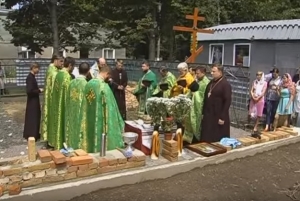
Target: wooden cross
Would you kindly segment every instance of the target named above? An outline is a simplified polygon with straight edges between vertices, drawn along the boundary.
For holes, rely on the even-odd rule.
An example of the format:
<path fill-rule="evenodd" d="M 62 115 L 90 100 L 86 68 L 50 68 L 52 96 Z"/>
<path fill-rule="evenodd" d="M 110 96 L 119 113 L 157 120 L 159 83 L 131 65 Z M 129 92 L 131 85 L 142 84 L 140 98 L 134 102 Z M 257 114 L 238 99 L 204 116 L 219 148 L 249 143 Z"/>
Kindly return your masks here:
<path fill-rule="evenodd" d="M 186 15 L 186 19 L 193 20 L 193 26 L 192 28 L 179 26 L 173 26 L 173 30 L 179 31 L 190 32 L 192 33 L 192 49 L 191 56 L 185 61 L 188 63 L 195 63 L 196 56 L 200 54 L 203 50 L 203 46 L 196 50 L 198 41 L 197 40 L 197 33 L 205 33 L 212 34 L 215 32 L 212 30 L 198 29 L 197 25 L 198 23 L 198 21 L 205 21 L 205 18 L 200 16 L 198 16 L 199 11 L 198 8 L 194 8 L 194 14 L 192 15 Z"/>

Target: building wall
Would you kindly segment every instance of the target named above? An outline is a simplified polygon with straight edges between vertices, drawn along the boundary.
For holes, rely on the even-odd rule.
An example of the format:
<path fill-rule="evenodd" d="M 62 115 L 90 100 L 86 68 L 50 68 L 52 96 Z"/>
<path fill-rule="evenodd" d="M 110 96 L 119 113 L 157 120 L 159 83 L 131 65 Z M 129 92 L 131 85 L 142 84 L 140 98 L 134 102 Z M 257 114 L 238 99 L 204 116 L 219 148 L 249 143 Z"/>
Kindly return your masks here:
<path fill-rule="evenodd" d="M 294 75 L 296 68 L 300 67 L 300 41 L 251 41 L 250 56 L 250 70 L 251 80 L 253 80 L 257 71 L 262 71 L 266 73 L 270 71 L 273 67 L 277 67 L 283 72 L 287 72 Z M 210 44 L 224 44 L 224 60 L 223 65 L 233 65 L 234 63 L 233 59 L 234 51 L 234 44 L 239 43 L 249 43 L 249 41 L 239 41 L 219 41 L 221 42 L 214 41 L 208 42 L 210 41 L 201 42 L 200 45 L 203 44 L 204 48 L 203 52 L 197 57 L 196 62 L 199 63 L 209 63 Z"/>
<path fill-rule="evenodd" d="M 234 41 L 208 41 L 200 42 L 198 46 L 201 47 L 199 46 L 203 45 L 204 49 L 202 53 L 197 57 L 196 62 L 199 63 L 205 63 L 205 64 L 209 63 L 210 45 L 211 44 L 223 44 L 224 46 L 224 52 L 223 65 L 233 65 L 234 63 L 233 59 L 234 59 L 233 55 L 234 53 L 234 49 L 233 51 L 234 44 L 243 43 L 250 43 L 249 41 L 245 40 L 238 40 Z"/>

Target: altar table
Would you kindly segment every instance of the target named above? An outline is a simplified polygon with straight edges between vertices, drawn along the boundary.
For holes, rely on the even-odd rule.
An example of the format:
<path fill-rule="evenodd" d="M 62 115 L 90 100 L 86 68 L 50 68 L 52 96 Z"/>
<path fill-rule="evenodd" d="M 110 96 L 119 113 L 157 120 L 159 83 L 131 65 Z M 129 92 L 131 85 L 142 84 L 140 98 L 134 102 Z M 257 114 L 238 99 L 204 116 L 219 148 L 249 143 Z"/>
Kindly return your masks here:
<path fill-rule="evenodd" d="M 133 145 L 135 148 L 140 150 L 146 155 L 150 155 L 151 153 L 151 148 L 152 136 L 154 128 L 154 127 L 149 124 L 146 124 L 140 125 L 134 121 L 125 121 L 125 132 L 133 132 L 138 134 L 138 138 L 136 142 Z M 163 132 L 160 127 L 159 131 L 160 137 L 162 140 L 164 137 Z M 176 127 L 173 127 L 172 133 L 176 134 L 175 133 L 176 131 Z"/>

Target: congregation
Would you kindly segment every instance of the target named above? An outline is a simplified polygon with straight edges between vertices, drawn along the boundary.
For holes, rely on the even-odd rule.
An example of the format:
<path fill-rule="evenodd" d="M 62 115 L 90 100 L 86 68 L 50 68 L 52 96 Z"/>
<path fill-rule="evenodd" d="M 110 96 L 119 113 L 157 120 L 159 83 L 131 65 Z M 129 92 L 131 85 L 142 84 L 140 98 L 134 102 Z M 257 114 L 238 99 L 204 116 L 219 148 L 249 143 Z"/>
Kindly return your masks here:
<path fill-rule="evenodd" d="M 25 116 L 24 135 L 25 140 L 30 137 L 47 142 L 48 146 L 59 150 L 66 145 L 75 149 L 79 148 L 91 153 L 99 152 L 104 143 L 108 151 L 123 146 L 122 132 L 124 132 L 125 122 L 127 118 L 125 93 L 128 82 L 128 77 L 122 60 L 117 60 L 115 69 L 111 69 L 106 63 L 105 59 L 100 58 L 92 68 L 88 63 L 82 63 L 75 69 L 75 59 L 70 57 L 53 56 L 51 63 L 47 70 L 44 90 L 38 87 L 35 76 L 39 71 L 39 66 L 36 62 L 31 65 L 31 71 L 26 79 L 27 99 L 27 104 Z M 183 93 L 192 100 L 192 106 L 183 123 L 177 123 L 177 128 L 183 128 L 183 140 L 188 144 L 198 142 L 218 142 L 223 138 L 230 137 L 230 127 L 229 110 L 231 103 L 232 90 L 231 86 L 223 74 L 224 68 L 219 65 L 212 65 L 210 72 L 213 79 L 208 79 L 205 65 L 189 67 L 184 61 L 177 66 L 179 74 L 177 79 L 164 65 L 158 70 L 161 78 L 158 83 L 156 75 L 150 68 L 149 62 L 144 61 L 142 65 L 143 76 L 139 80 L 135 89 L 132 93 L 138 101 L 138 114 L 147 116 L 147 99 L 151 97 L 158 97 L 171 98 Z M 274 68 L 269 74 L 258 72 L 250 88 L 249 113 L 248 120 L 256 120 L 252 133 L 253 137 L 260 138 L 259 124 L 264 113 L 266 117 L 265 132 L 274 131 L 280 126 L 288 126 L 292 124 L 299 126 L 300 122 L 299 108 L 300 87 L 299 78 L 292 78 L 287 72 L 280 77 L 278 68 Z M 41 110 L 39 97 L 39 93 L 44 93 L 42 106 Z"/>
<path fill-rule="evenodd" d="M 35 76 L 39 71 L 39 65 L 35 63 L 31 65 L 31 71 L 26 80 L 27 94 L 28 95 L 24 130 L 24 138 L 35 137 L 36 141 L 40 139 L 48 143 L 49 148 L 60 149 L 66 145 L 75 149 L 80 148 L 91 153 L 100 151 L 103 144 L 101 140 L 106 139 L 105 145 L 107 150 L 123 146 L 122 136 L 126 118 L 126 107 L 125 92 L 128 80 L 126 72 L 123 67 L 123 62 L 118 59 L 116 67 L 111 69 L 102 57 L 94 66 L 90 67 L 88 63 L 82 63 L 75 69 L 75 58 L 67 57 L 53 56 L 51 63 L 47 70 L 44 90 L 38 87 Z M 159 70 L 162 79 L 157 83 L 156 75 L 150 68 L 149 63 L 145 61 L 142 65 L 143 75 L 132 94 L 136 96 L 139 104 L 138 109 L 139 114 L 147 114 L 146 102 L 148 98 L 155 96 L 160 97 L 173 97 L 183 93 L 192 99 L 193 107 L 182 125 L 176 125 L 184 130 L 184 141 L 191 143 L 200 141 L 207 142 L 215 142 L 225 137 L 230 137 L 229 109 L 231 102 L 231 86 L 223 75 L 223 67 L 219 65 L 213 65 L 211 69 L 212 81 L 206 77 L 206 66 L 198 66 L 190 69 L 187 63 L 183 62 L 178 65 L 179 78 L 176 78 L 167 68 L 162 66 Z M 44 93 L 42 107 L 41 111 L 39 93 Z M 162 89 L 167 86 L 167 90 Z"/>

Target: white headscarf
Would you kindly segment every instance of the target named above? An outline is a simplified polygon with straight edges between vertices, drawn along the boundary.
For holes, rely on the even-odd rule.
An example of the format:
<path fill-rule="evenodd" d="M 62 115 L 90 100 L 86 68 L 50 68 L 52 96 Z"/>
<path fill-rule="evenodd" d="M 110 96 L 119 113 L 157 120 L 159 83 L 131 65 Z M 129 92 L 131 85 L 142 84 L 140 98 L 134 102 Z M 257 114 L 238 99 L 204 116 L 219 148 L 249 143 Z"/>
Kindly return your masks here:
<path fill-rule="evenodd" d="M 177 67 L 178 69 L 187 70 L 188 70 L 188 64 L 185 62 L 181 62 L 183 63 L 179 63 Z"/>

